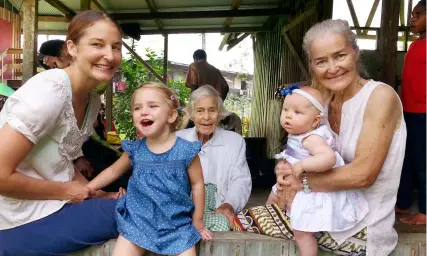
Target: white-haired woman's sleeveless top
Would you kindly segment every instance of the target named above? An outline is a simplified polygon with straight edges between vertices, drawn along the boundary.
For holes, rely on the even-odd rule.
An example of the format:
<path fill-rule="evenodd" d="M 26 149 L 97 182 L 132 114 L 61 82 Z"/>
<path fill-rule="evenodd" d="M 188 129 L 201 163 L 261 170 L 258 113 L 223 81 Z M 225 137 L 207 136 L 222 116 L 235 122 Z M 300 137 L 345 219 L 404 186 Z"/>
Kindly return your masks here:
<path fill-rule="evenodd" d="M 371 187 L 361 190 L 368 202 L 370 210 L 362 222 L 352 229 L 341 235 L 349 237 L 367 226 L 367 256 L 385 256 L 390 254 L 394 249 L 397 243 L 398 236 L 393 227 L 395 220 L 395 214 L 394 210 L 403 162 L 405 152 L 406 138 L 406 126 L 404 120 L 402 111 L 402 117 L 399 128 L 395 131 L 389 151 L 383 166 L 375 182 Z M 389 86 L 379 82 L 370 80 L 355 96 L 344 103 L 342 109 L 340 133 L 337 139 L 338 142 L 337 149 L 346 163 L 352 162 L 354 158 L 357 145 L 363 124 L 363 119 L 366 106 L 372 92 L 378 86 Z"/>

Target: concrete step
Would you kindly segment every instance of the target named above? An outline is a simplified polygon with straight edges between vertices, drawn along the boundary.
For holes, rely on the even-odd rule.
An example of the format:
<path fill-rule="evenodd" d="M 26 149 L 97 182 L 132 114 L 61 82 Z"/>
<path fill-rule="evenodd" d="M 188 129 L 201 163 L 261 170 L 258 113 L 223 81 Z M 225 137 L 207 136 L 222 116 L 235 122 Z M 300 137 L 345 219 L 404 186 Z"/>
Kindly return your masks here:
<path fill-rule="evenodd" d="M 201 256 L 294 256 L 299 255 L 297 247 L 295 242 L 251 233 L 225 232 L 214 232 L 214 240 L 206 242 L 201 242 L 198 248 L 198 255 Z M 390 256 L 426 256 L 426 233 L 407 233 L 405 234 L 399 234 L 399 240 L 397 248 Z M 79 252 L 72 254 L 68 256 L 111 256 L 116 240 L 111 240 L 100 246 L 95 246 Z M 326 252 L 320 252 L 319 255 L 324 256 L 329 256 L 334 254 Z M 144 255 L 154 256 L 158 254 L 148 253 Z"/>

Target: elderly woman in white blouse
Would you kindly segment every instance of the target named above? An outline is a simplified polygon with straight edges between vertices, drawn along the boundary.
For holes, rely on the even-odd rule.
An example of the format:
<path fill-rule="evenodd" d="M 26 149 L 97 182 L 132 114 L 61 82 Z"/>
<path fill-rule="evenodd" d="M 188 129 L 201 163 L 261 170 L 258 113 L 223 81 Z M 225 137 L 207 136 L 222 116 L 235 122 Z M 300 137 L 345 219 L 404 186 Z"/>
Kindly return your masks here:
<path fill-rule="evenodd" d="M 186 112 L 194 123 L 195 127 L 179 131 L 175 134 L 184 139 L 191 141 L 200 140 L 203 144 L 201 151 L 199 155 L 203 169 L 203 173 L 207 191 L 206 198 L 206 212 L 212 211 L 213 215 L 205 214 L 205 225 L 213 231 L 222 231 L 225 224 L 228 230 L 232 225 L 235 214 L 244 208 L 250 196 L 252 185 L 251 176 L 246 159 L 246 149 L 245 142 L 242 136 L 237 133 L 217 127 L 219 121 L 226 117 L 228 113 L 225 109 L 221 98 L 217 91 L 210 85 L 205 85 L 192 92 Z M 220 219 L 214 219 L 221 214 L 225 215 L 227 223 L 220 223 Z"/>

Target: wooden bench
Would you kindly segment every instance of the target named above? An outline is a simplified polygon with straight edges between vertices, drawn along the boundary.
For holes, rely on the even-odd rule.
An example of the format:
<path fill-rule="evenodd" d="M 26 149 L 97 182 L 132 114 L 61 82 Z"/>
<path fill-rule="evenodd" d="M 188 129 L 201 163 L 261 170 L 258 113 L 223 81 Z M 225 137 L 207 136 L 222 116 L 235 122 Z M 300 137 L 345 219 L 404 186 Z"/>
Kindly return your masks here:
<path fill-rule="evenodd" d="M 201 242 L 198 248 L 198 255 L 201 256 L 293 256 L 299 255 L 295 241 L 279 239 L 257 234 L 230 232 L 215 232 L 215 236 L 214 240 L 206 242 Z M 426 256 L 426 233 L 405 233 L 399 235 L 399 241 L 395 251 L 390 255 L 395 256 Z M 70 256 L 111 256 L 114 246 L 115 240 L 112 240 L 100 246 L 95 246 L 79 252 L 71 254 Z M 328 256 L 334 254 L 326 252 L 320 252 L 320 256 Z M 158 254 L 147 253 L 146 255 L 153 256 Z"/>

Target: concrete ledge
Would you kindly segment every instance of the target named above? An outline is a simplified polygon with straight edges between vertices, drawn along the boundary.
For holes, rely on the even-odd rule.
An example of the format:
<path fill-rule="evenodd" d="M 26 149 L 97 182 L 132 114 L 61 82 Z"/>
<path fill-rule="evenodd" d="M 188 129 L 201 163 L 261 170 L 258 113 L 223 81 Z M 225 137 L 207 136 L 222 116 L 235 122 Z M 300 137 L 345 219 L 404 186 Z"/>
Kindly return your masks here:
<path fill-rule="evenodd" d="M 295 241 L 286 240 L 250 233 L 224 232 L 214 232 L 215 239 L 212 241 L 199 243 L 198 251 L 198 255 L 203 256 L 294 256 L 299 255 Z M 404 234 L 399 234 L 399 241 L 397 247 L 391 256 L 426 256 L 426 233 L 406 233 Z M 71 254 L 70 256 L 111 256 L 114 246 L 115 240 L 112 240 L 100 246 L 95 246 L 79 252 Z M 334 255 L 332 253 L 324 252 L 320 252 L 319 255 L 324 256 Z M 154 256 L 157 254 L 148 253 L 145 255 Z"/>

